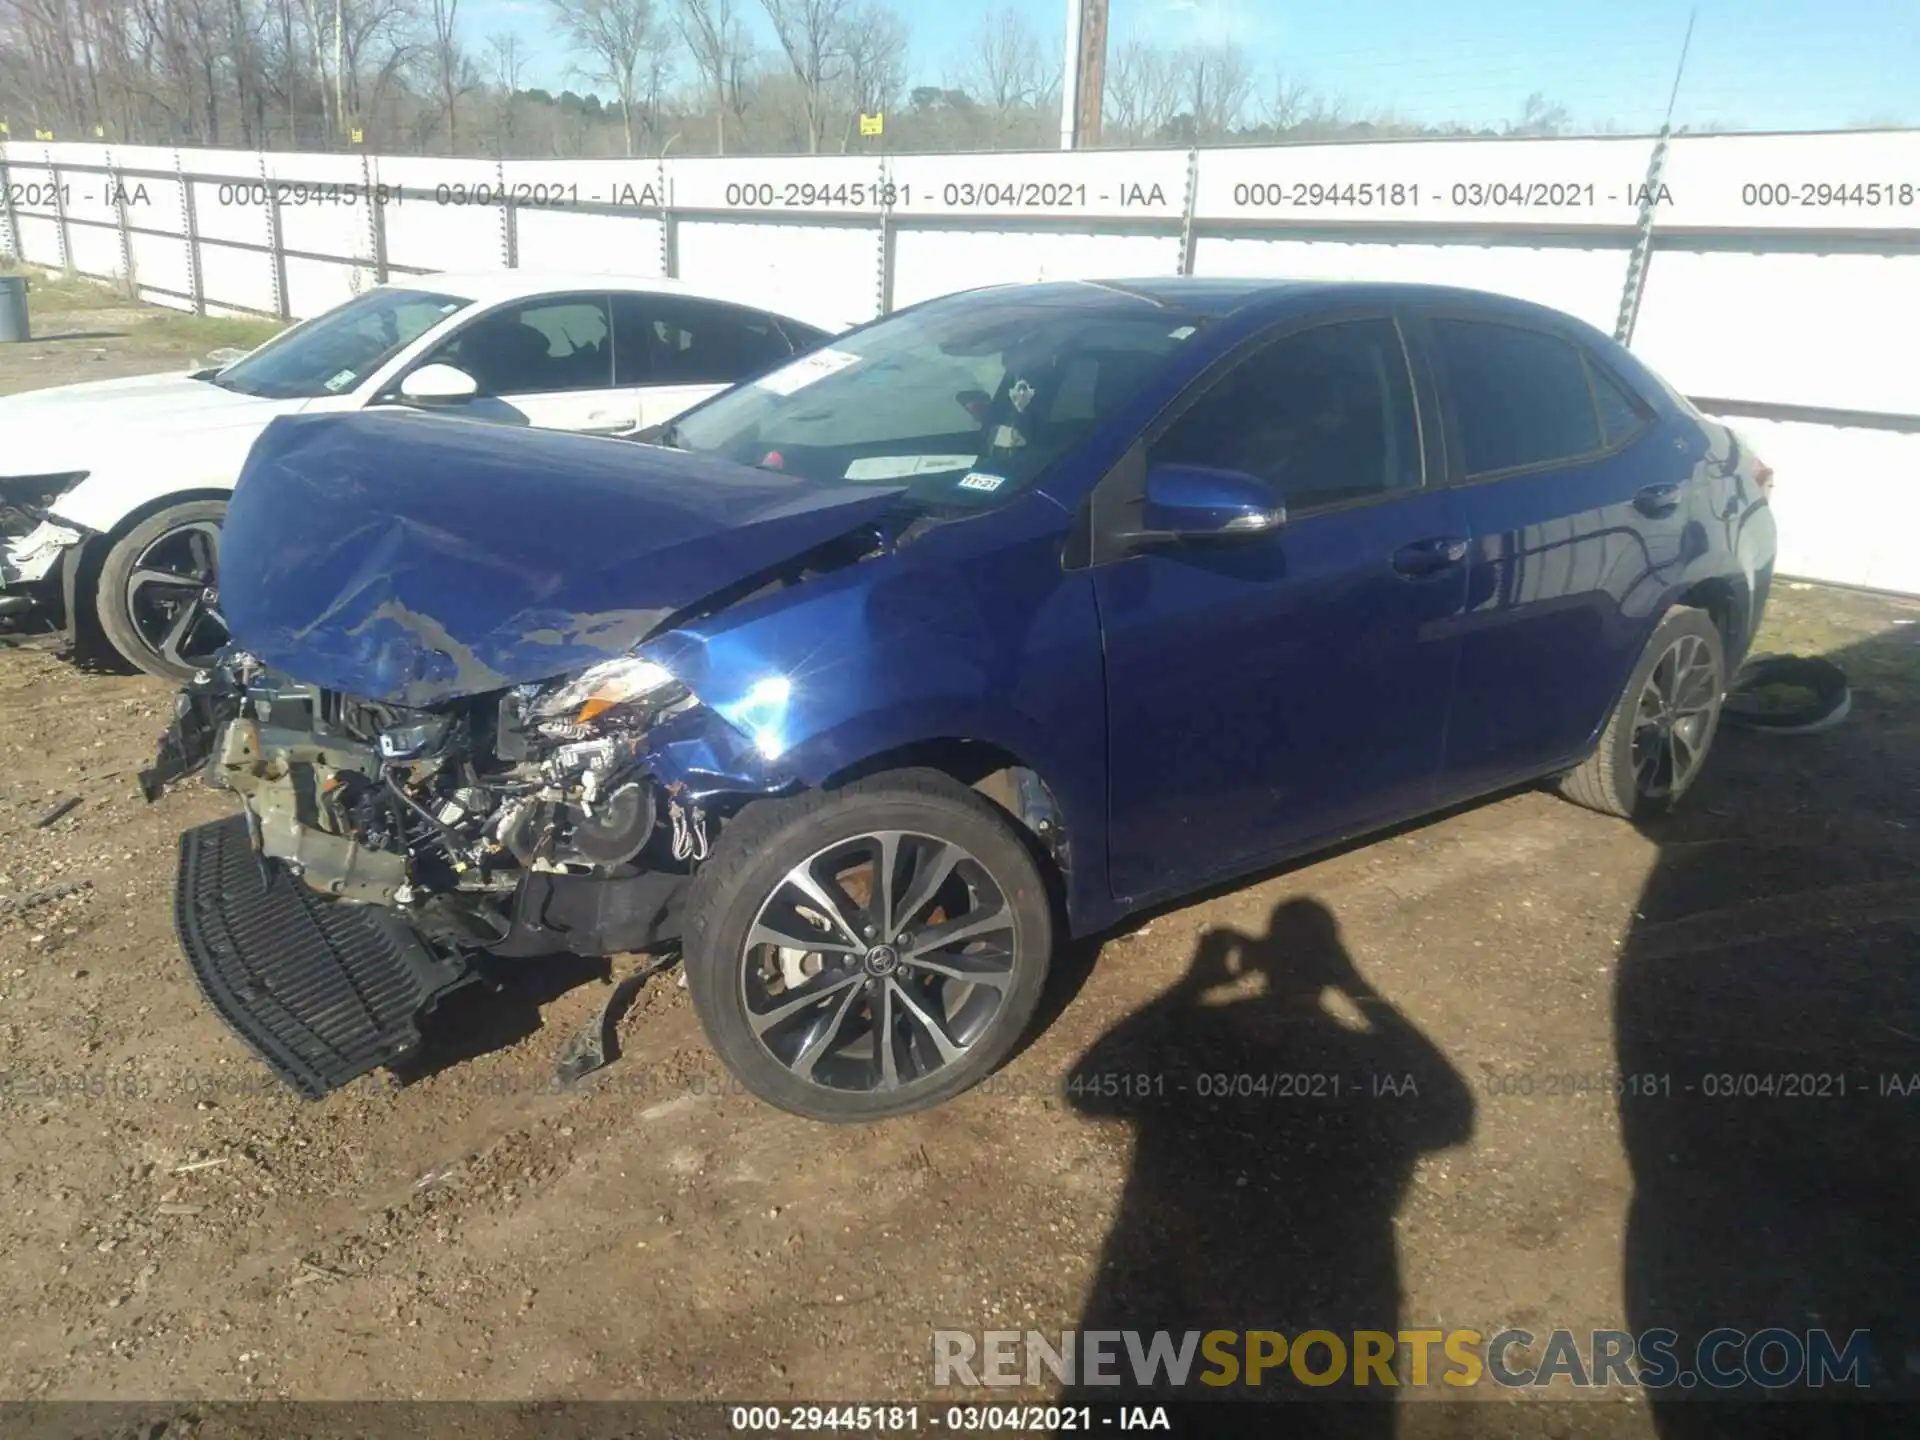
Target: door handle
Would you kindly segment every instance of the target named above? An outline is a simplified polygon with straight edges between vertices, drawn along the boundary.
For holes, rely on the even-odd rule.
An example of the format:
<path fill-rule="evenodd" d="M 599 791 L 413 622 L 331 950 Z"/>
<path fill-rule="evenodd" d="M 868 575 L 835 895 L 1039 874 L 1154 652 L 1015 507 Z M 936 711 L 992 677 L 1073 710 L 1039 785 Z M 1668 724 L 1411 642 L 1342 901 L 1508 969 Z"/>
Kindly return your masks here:
<path fill-rule="evenodd" d="M 1469 548 L 1468 541 L 1457 537 L 1436 537 L 1406 544 L 1394 552 L 1392 562 L 1394 569 L 1403 576 L 1417 578 L 1436 574 L 1459 564 L 1466 559 Z"/>
<path fill-rule="evenodd" d="M 636 429 L 640 426 L 637 417 L 628 417 L 613 421 L 603 421 L 600 416 L 590 417 L 602 422 L 583 427 L 579 433 L 594 435 L 619 435 Z"/>
<path fill-rule="evenodd" d="M 1635 493 L 1633 503 L 1636 509 L 1651 517 L 1658 517 L 1670 514 L 1677 508 L 1683 488 L 1678 484 L 1656 484 L 1644 487 Z"/>

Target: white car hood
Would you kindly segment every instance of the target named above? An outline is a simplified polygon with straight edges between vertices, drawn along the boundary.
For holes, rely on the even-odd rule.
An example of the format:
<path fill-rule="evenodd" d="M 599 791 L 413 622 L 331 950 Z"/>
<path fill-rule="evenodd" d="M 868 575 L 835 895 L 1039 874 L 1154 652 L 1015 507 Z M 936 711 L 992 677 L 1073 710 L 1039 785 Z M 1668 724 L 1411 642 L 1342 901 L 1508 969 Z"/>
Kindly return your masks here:
<path fill-rule="evenodd" d="M 82 383 L 0 397 L 0 475 L 36 475 L 98 470 L 132 454 L 154 461 L 153 447 L 179 437 L 240 428 L 259 432 L 274 416 L 303 409 L 304 401 L 270 400 L 236 393 L 179 373 Z"/>

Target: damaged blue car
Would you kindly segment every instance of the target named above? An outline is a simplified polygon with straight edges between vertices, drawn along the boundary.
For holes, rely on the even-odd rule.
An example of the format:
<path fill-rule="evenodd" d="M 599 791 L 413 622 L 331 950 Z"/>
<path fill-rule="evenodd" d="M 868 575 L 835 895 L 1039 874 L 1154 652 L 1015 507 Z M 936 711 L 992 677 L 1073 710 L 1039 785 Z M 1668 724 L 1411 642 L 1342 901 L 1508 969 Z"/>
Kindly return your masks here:
<path fill-rule="evenodd" d="M 1514 784 L 1548 779 L 1574 800 L 1631 819 L 1666 810 L 1694 785 L 1713 741 L 1724 689 L 1762 616 L 1774 556 L 1770 469 L 1612 340 L 1569 316 L 1511 299 L 1434 287 L 1188 279 L 1009 286 L 938 299 L 869 324 L 632 442 L 508 428 L 416 413 L 281 418 L 257 442 L 227 512 L 220 603 L 235 644 L 184 692 L 145 789 L 197 772 L 240 797 L 244 814 L 183 838 L 177 910 L 183 945 L 211 1002 L 267 1062 L 310 1096 L 418 1053 L 427 1011 L 465 983 L 556 955 L 676 954 L 718 1055 L 756 1095 L 819 1120 L 869 1120 L 942 1102 L 988 1075 L 1032 1021 L 1056 946 L 1140 910 L 1304 852 Z"/>

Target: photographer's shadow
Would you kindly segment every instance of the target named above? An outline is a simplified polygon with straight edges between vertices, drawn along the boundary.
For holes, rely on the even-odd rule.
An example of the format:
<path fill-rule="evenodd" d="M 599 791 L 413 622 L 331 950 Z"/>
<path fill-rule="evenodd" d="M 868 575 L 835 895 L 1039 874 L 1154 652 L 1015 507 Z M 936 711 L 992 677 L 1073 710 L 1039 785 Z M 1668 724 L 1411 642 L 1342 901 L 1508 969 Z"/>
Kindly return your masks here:
<path fill-rule="evenodd" d="M 1277 906 L 1264 937 L 1218 928 L 1203 936 L 1187 974 L 1168 992 L 1100 1038 L 1078 1062 L 1068 1091 L 1083 1113 L 1130 1118 L 1137 1130 L 1136 1158 L 1079 1327 L 1090 1330 L 1170 1331 L 1177 1346 L 1184 1332 L 1271 1330 L 1292 1339 L 1308 1330 L 1332 1331 L 1350 1351 L 1355 1331 L 1398 1332 L 1402 1317 L 1394 1218 L 1419 1157 L 1468 1139 L 1474 1104 L 1466 1084 L 1422 1033 L 1359 974 L 1341 941 L 1334 915 L 1315 899 L 1292 899 Z M 1217 1368 L 1197 1353 L 1182 1396 L 1392 1397 L 1382 1385 L 1353 1386 L 1351 1352 L 1339 1383 L 1319 1389 L 1301 1384 L 1284 1364 L 1266 1371 L 1252 1390 L 1245 1374 L 1218 1389 L 1197 1381 Z M 1080 1383 L 1074 1401 L 1140 1399 L 1123 1346 L 1115 1346 L 1122 1386 Z M 1382 1405 L 1346 1409 L 1349 1433 L 1391 1434 L 1392 1412 Z M 1320 1345 L 1306 1356 L 1308 1373 L 1325 1374 L 1331 1355 Z"/>

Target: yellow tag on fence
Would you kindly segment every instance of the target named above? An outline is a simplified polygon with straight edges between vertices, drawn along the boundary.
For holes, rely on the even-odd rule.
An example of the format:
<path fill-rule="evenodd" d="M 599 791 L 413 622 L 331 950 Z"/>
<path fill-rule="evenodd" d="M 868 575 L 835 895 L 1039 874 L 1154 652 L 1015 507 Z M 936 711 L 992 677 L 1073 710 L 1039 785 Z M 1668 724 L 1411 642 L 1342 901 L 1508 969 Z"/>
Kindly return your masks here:
<path fill-rule="evenodd" d="M 860 135 L 865 136 L 878 136 L 883 133 L 884 119 L 884 114 L 867 115 L 863 113 L 859 118 Z"/>

